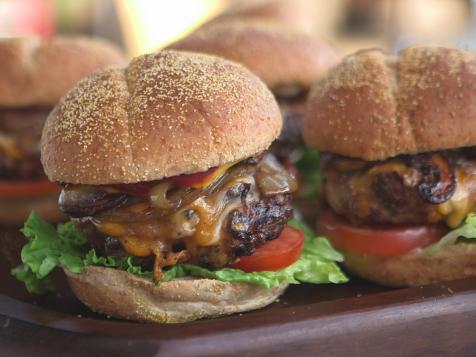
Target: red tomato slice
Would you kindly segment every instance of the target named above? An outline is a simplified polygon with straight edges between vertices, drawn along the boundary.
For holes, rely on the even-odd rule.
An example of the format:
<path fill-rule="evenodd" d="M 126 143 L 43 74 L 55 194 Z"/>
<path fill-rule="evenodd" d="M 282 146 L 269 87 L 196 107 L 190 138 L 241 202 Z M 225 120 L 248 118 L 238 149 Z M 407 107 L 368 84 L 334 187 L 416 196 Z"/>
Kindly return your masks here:
<path fill-rule="evenodd" d="M 4 180 L 0 182 L 0 198 L 23 198 L 39 196 L 47 193 L 59 191 L 60 189 L 58 185 L 47 180 L 31 181 L 8 181 Z"/>
<path fill-rule="evenodd" d="M 218 169 L 220 167 L 213 167 L 206 171 L 193 174 L 184 174 L 169 178 L 173 183 L 182 188 L 191 187 L 195 185 L 199 185 L 211 179 Z"/>
<path fill-rule="evenodd" d="M 299 230 L 292 227 L 285 227 L 280 236 L 276 239 L 268 242 L 264 245 L 256 249 L 253 255 L 249 256 L 240 257 L 238 261 L 228 266 L 247 272 L 260 271 L 274 271 L 282 269 L 294 263 L 300 256 L 302 252 L 304 244 L 304 234 Z"/>
<path fill-rule="evenodd" d="M 353 226 L 344 219 L 339 217 L 329 210 L 319 215 L 317 223 L 317 233 L 328 238 L 336 248 L 345 251 L 384 257 L 389 256 L 403 255 L 417 248 L 422 248 L 427 246 L 440 240 L 445 233 L 445 227 L 437 224 L 416 226 L 400 227 L 384 227 L 380 226 L 372 227 Z"/>
<path fill-rule="evenodd" d="M 108 187 L 111 187 L 125 193 L 135 196 L 148 196 L 151 189 L 151 188 L 157 184 L 157 181 L 152 181 L 148 182 L 142 182 L 130 184 L 118 184 L 108 185 Z"/>
<path fill-rule="evenodd" d="M 168 178 L 171 181 L 177 186 L 183 188 L 191 187 L 206 182 L 211 179 L 218 169 L 218 167 L 214 167 L 204 172 L 193 174 L 186 174 Z M 131 195 L 138 196 L 148 196 L 150 191 L 159 181 L 152 181 L 148 182 L 142 182 L 130 184 L 118 184 L 106 185 L 109 187 L 113 188 Z"/>

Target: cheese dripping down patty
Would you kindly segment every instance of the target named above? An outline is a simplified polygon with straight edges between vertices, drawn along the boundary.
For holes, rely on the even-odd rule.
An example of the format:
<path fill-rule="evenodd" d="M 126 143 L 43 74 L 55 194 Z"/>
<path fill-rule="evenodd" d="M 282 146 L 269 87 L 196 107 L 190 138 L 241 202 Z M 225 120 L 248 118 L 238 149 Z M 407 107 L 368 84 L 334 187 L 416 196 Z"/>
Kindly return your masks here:
<path fill-rule="evenodd" d="M 430 220 L 437 221 L 443 218 L 450 228 L 455 228 L 461 224 L 468 214 L 476 211 L 476 165 L 473 163 L 465 163 L 460 166 L 456 167 L 455 171 L 456 181 L 456 188 L 455 192 L 449 200 L 443 203 L 438 205 L 437 214 L 432 214 Z"/>
<path fill-rule="evenodd" d="M 249 175 L 239 175 L 224 184 L 220 190 L 208 196 L 201 196 L 191 203 L 168 215 L 157 217 L 150 211 L 154 209 L 147 203 L 140 203 L 123 208 L 125 212 L 140 213 L 144 215 L 144 221 L 123 223 L 119 222 L 113 222 L 99 218 L 93 218 L 92 221 L 100 232 L 116 238 L 121 242 L 125 251 L 132 256 L 145 257 L 153 254 L 165 263 L 170 263 L 164 254 L 173 252 L 174 243 L 185 241 L 188 253 L 192 253 L 196 248 L 217 245 L 226 238 L 224 234 L 224 227 L 226 219 L 233 210 L 242 208 L 243 203 L 241 195 L 230 197 L 228 191 L 234 189 L 238 189 L 241 184 L 250 185 L 249 193 L 246 197 L 247 202 L 258 199 L 254 178 Z"/>
<path fill-rule="evenodd" d="M 258 163 L 251 164 L 244 161 L 229 168 L 215 170 L 223 174 L 213 176 L 213 181 L 208 180 L 203 189 L 174 187 L 167 179 L 160 181 L 150 190 L 150 194 L 159 191 L 165 191 L 164 198 L 170 197 L 170 204 L 153 202 L 158 198 L 151 199 L 134 197 L 131 202 L 88 218 L 100 232 L 119 241 L 127 254 L 137 257 L 155 256 L 154 272 L 157 278 L 161 277 L 161 268 L 185 261 L 200 264 L 204 258 L 215 266 L 223 266 L 229 263 L 234 242 L 230 227 L 230 217 L 239 212 L 246 212 L 250 206 L 270 197 L 290 194 L 297 189 L 295 179 L 270 155 L 265 155 Z"/>

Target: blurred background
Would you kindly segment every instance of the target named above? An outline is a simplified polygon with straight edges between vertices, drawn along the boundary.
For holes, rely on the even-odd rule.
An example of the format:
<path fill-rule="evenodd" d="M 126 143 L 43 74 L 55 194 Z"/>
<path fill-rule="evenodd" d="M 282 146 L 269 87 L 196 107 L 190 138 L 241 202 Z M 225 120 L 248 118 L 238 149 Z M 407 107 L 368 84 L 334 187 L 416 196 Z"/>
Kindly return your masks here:
<path fill-rule="evenodd" d="M 84 34 L 107 38 L 122 47 L 130 57 L 158 49 L 188 34 L 205 23 L 229 17 L 270 17 L 315 34 L 331 42 L 345 54 L 364 47 L 382 47 L 392 52 L 407 45 L 422 42 L 451 43 L 466 47 L 475 47 L 473 32 L 476 28 L 475 0 L 263 0 L 99 0 L 0 0 L 0 36 L 35 34 L 50 36 L 57 34 Z"/>

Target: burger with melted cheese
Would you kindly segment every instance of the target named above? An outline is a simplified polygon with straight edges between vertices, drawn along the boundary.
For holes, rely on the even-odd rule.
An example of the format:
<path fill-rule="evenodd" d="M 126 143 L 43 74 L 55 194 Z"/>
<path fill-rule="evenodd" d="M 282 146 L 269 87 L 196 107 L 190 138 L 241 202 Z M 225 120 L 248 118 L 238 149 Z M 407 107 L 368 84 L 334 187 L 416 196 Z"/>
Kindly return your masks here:
<path fill-rule="evenodd" d="M 98 72 L 82 81 L 63 98 L 48 117 L 42 136 L 42 163 L 49 178 L 62 186 L 59 208 L 72 218 L 72 222 L 59 226 L 57 232 L 33 214 L 22 231 L 32 240 L 22 251 L 23 264 L 13 272 L 29 289 L 36 292 L 54 266 L 63 267 L 77 297 L 94 310 L 121 318 L 163 322 L 177 322 L 250 310 L 270 304 L 283 292 L 288 283 L 346 281 L 333 261 L 341 258 L 328 244 L 317 239 L 303 251 L 304 237 L 299 230 L 286 226 L 292 214 L 290 199 L 296 188 L 295 179 L 266 150 L 279 134 L 282 124 L 280 111 L 272 95 L 261 81 L 242 66 L 216 57 L 185 52 L 164 51 L 135 58 L 126 69 L 112 69 Z"/>
<path fill-rule="evenodd" d="M 42 39 L 34 37 L 9 37 L 0 39 L 0 67 L 2 72 L 0 76 L 0 254 L 13 266 L 18 264 L 18 255 L 24 240 L 18 230 L 28 216 L 30 210 L 34 210 L 47 219 L 56 222 L 66 218 L 58 209 L 57 202 L 59 192 L 58 186 L 48 181 L 44 173 L 40 160 L 40 139 L 43 126 L 49 111 L 70 88 L 83 77 L 94 71 L 112 65 L 122 65 L 125 61 L 120 51 L 108 43 L 95 39 L 59 37 L 48 39 Z"/>
<path fill-rule="evenodd" d="M 397 286 L 419 285 L 467 277 L 476 275 L 476 246 L 472 241 L 476 236 L 476 159 L 474 147 L 476 143 L 476 54 L 462 49 L 433 46 L 418 46 L 405 49 L 394 58 L 378 50 L 364 50 L 347 57 L 312 89 L 303 125 L 304 138 L 307 145 L 322 151 L 323 192 L 326 208 L 320 213 L 317 223 L 318 232 L 326 236 L 346 256 L 345 264 L 350 271 L 362 277 L 384 285 Z"/>
<path fill-rule="evenodd" d="M 219 56 L 238 62 L 249 69 L 264 81 L 276 97 L 282 113 L 284 124 L 281 134 L 277 141 L 271 146 L 271 150 L 282 163 L 294 163 L 302 156 L 303 146 L 300 125 L 304 112 L 306 99 L 310 86 L 324 76 L 327 71 L 338 62 L 339 56 L 334 48 L 325 42 L 305 32 L 297 30 L 277 21 L 262 19 L 230 19 L 207 25 L 201 28 L 187 37 L 171 45 L 172 49 L 200 52 Z"/>
<path fill-rule="evenodd" d="M 40 142 L 41 132 L 48 113 L 64 94 L 82 78 L 92 72 L 113 65 L 123 65 L 124 59 L 117 48 L 102 41 L 83 38 L 73 38 L 61 37 L 50 39 L 41 39 L 33 37 L 0 38 L 0 67 L 2 71 L 0 78 L 0 226 L 18 226 L 24 222 L 32 208 L 49 220 L 57 221 L 61 216 L 57 207 L 58 187 L 47 180 L 40 162 Z"/>

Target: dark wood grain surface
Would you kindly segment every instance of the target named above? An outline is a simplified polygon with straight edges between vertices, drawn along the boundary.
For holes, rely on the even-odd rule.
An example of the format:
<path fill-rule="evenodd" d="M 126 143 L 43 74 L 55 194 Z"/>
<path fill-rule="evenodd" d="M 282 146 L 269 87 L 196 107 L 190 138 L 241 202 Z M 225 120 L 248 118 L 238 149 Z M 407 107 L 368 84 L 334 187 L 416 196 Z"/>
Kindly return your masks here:
<path fill-rule="evenodd" d="M 63 276 L 59 274 L 56 278 L 59 288 L 57 293 L 35 298 L 27 294 L 22 285 L 10 277 L 8 264 L 4 260 L 0 265 L 0 355 L 50 356 L 55 355 L 86 356 L 151 356 L 155 355 L 174 356 L 252 355 L 287 356 L 291 355 L 348 356 L 406 356 L 411 355 L 428 356 L 439 355 L 476 356 L 476 279 L 472 279 L 410 289 L 386 289 L 356 280 L 347 285 L 293 286 L 278 302 L 262 310 L 222 318 L 175 325 L 142 324 L 109 319 L 92 313 L 76 300 L 67 287 Z"/>

